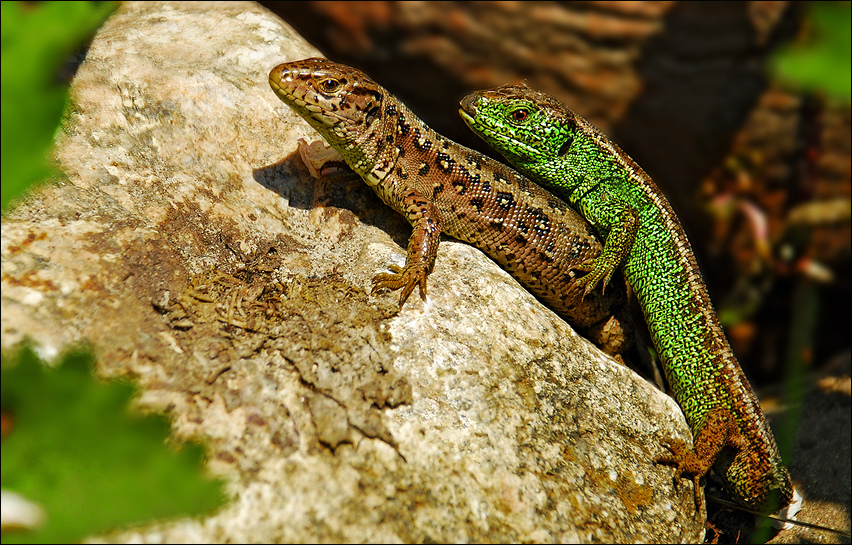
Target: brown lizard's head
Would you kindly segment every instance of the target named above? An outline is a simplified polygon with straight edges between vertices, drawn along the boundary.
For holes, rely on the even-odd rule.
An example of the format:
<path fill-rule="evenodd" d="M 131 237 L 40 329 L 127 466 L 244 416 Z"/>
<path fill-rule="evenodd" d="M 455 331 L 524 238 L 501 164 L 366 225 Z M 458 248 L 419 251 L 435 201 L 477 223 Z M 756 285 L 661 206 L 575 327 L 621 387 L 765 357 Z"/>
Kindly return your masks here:
<path fill-rule="evenodd" d="M 311 124 L 344 158 L 359 173 L 370 171 L 384 145 L 385 141 L 381 128 L 381 114 L 385 90 L 362 72 L 353 68 L 321 58 L 310 58 L 278 65 L 269 73 L 269 82 L 278 97 Z"/>

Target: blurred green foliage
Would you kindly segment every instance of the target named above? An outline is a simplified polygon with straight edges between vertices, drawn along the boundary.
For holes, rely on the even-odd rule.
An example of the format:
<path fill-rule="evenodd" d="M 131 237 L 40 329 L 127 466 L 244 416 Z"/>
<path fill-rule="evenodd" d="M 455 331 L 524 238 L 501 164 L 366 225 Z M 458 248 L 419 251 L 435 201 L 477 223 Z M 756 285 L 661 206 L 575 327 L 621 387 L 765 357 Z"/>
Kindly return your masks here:
<path fill-rule="evenodd" d="M 830 99 L 849 101 L 852 90 L 852 4 L 848 2 L 809 2 L 804 5 L 806 12 L 804 36 L 799 40 L 780 50 L 772 60 L 772 71 L 777 78 L 806 91 L 823 93 Z"/>
<path fill-rule="evenodd" d="M 163 416 L 142 416 L 129 408 L 137 389 L 125 383 L 102 383 L 91 374 L 93 356 L 81 351 L 62 358 L 55 369 L 47 369 L 29 348 L 2 356 L 2 412 L 13 424 L 11 433 L 2 441 L 2 486 L 40 505 L 47 513 L 46 523 L 35 531 L 2 534 L 2 543 L 75 542 L 91 535 L 152 520 L 201 514 L 224 504 L 223 483 L 204 476 L 202 446 L 167 447 L 170 425 Z M 28 3 L 3 1 L 0 5 L 2 17 L 2 209 L 29 187 L 53 175 L 46 159 L 67 99 L 67 85 L 58 78 L 63 64 L 71 53 L 82 45 L 118 6 L 117 2 L 58 2 Z"/>
<path fill-rule="evenodd" d="M 2 93 L 0 97 L 2 112 L 2 208 L 4 212 L 9 202 L 35 183 L 43 181 L 52 174 L 45 158 L 60 120 L 67 96 L 67 85 L 59 80 L 58 73 L 70 54 L 87 40 L 117 6 L 117 2 L 58 2 L 28 3 L 5 1 L 0 4 L 2 39 Z"/>
<path fill-rule="evenodd" d="M 167 446 L 170 426 L 165 417 L 140 414 L 129 407 L 137 389 L 127 383 L 98 381 L 91 373 L 93 357 L 85 352 L 68 354 L 54 369 L 47 368 L 30 349 L 24 348 L 10 361 L 4 356 L 2 371 L 2 410 L 13 422 L 12 430 L 2 443 L 2 486 L 40 504 L 48 514 L 45 524 L 33 532 L 3 533 L 3 543 L 65 543 L 79 541 L 86 536 L 154 519 L 201 514 L 222 505 L 225 501 L 221 483 L 203 475 L 203 447 L 185 443 L 178 449 Z"/>

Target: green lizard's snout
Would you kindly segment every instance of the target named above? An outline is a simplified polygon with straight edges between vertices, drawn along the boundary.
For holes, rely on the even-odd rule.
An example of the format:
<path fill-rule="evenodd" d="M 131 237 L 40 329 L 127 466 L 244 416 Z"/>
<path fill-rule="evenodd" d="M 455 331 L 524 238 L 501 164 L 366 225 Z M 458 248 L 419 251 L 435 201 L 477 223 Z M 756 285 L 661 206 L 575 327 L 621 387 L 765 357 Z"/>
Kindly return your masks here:
<path fill-rule="evenodd" d="M 474 93 L 463 98 L 460 102 L 460 107 L 458 112 L 463 121 L 476 132 L 477 116 L 478 116 L 477 107 L 478 98 Z"/>
<path fill-rule="evenodd" d="M 476 117 L 476 107 L 475 105 L 476 99 L 475 95 L 469 95 L 460 100 L 460 108 L 459 113 L 464 117 Z"/>

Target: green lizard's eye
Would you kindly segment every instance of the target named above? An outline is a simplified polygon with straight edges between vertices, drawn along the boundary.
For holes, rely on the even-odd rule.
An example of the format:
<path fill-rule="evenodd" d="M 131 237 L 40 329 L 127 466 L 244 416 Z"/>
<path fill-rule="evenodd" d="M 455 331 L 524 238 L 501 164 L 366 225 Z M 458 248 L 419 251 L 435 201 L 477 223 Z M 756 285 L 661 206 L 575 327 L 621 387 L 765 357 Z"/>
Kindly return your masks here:
<path fill-rule="evenodd" d="M 514 121 L 518 122 L 522 122 L 526 120 L 529 116 L 529 112 L 526 108 L 523 108 L 512 111 L 510 115 L 511 115 Z"/>
<path fill-rule="evenodd" d="M 340 81 L 334 78 L 327 78 L 319 82 L 319 85 L 322 91 L 326 93 L 333 93 L 340 89 L 341 85 L 342 85 Z"/>

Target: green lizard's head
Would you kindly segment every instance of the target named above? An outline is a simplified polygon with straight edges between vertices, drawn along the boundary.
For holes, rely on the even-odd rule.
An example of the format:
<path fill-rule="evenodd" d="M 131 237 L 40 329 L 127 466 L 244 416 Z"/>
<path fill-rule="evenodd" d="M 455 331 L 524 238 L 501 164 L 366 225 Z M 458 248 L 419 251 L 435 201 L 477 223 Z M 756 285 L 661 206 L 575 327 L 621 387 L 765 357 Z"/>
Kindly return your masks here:
<path fill-rule="evenodd" d="M 376 133 L 382 109 L 384 90 L 364 73 L 353 68 L 320 58 L 310 58 L 278 65 L 269 74 L 269 84 L 280 99 L 300 115 L 329 142 L 357 172 L 368 171 L 380 151 L 377 147 L 377 143 L 383 144 L 382 135 Z"/>
<path fill-rule="evenodd" d="M 577 131 L 577 125 L 572 111 L 549 96 L 523 85 L 519 86 L 503 86 L 495 89 L 475 92 L 465 97 L 461 102 L 460 115 L 472 130 L 514 164 L 523 170 L 525 166 L 545 164 L 562 157 L 570 150 Z"/>

